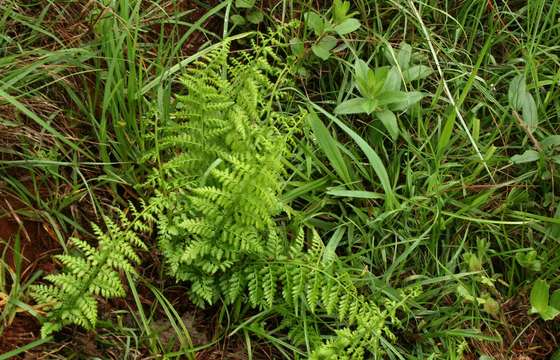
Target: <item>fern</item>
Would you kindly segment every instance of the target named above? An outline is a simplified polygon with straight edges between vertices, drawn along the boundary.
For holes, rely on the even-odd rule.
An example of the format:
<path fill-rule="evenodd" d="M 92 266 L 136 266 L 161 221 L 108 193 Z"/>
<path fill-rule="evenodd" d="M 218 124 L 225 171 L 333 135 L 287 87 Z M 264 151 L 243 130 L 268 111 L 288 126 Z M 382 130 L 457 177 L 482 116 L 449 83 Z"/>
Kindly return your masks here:
<path fill-rule="evenodd" d="M 380 347 L 380 340 L 394 341 L 397 337 L 391 332 L 390 327 L 399 327 L 400 323 L 395 313 L 398 308 L 402 307 L 407 299 L 418 295 L 416 288 L 400 294 L 401 302 L 385 300 L 380 306 L 360 291 L 355 286 L 349 270 L 336 262 L 323 260 L 324 246 L 318 234 L 314 230 L 306 250 L 302 249 L 305 237 L 301 228 L 291 245 L 287 245 L 285 250 L 273 260 L 269 259 L 266 263 L 258 262 L 246 268 L 246 276 L 250 278 L 248 286 L 248 296 L 253 306 L 268 309 L 275 309 L 287 305 L 297 316 L 297 307 L 300 302 L 318 316 L 338 327 L 333 338 L 323 343 L 316 341 L 316 348 L 311 355 L 311 359 L 366 359 L 373 355 L 378 356 L 384 354 Z M 290 330 L 290 335 L 296 344 L 305 338 L 299 333 L 301 320 L 286 326 Z M 312 338 L 319 339 L 323 334 L 317 333 Z M 276 294 L 274 289 L 282 289 L 280 294 Z"/>
<path fill-rule="evenodd" d="M 73 324 L 79 325 L 86 329 L 94 329 L 97 321 L 97 297 L 111 298 L 124 296 L 125 292 L 120 277 L 119 272 L 134 273 L 133 264 L 140 260 L 136 253 L 136 248 L 147 249 L 137 233 L 150 231 L 148 224 L 154 221 L 148 210 L 139 214 L 131 204 L 134 220 L 130 221 L 124 212 L 118 211 L 118 223 L 105 216 L 106 232 L 98 226 L 92 223 L 93 230 L 98 240 L 97 248 L 92 246 L 83 240 L 72 237 L 71 241 L 79 252 L 75 254 L 68 254 L 55 256 L 63 265 L 62 272 L 44 277 L 50 284 L 33 285 L 31 289 L 31 294 L 38 303 L 43 305 L 48 312 L 40 333 L 44 337 L 61 329 L 64 325 Z"/>
<path fill-rule="evenodd" d="M 153 186 L 157 194 L 150 203 L 157 209 L 158 241 L 170 273 L 178 280 L 190 283 L 190 298 L 200 306 L 215 303 L 219 298 L 227 304 L 245 300 L 254 308 L 278 310 L 298 315 L 304 307 L 336 328 L 336 337 L 323 343 L 320 331 L 315 334 L 313 358 L 325 358 L 325 354 L 345 354 L 346 358 L 358 359 L 381 354 L 379 343 L 383 338 L 391 340 L 395 337 L 389 329 L 389 323 L 399 326 L 394 311 L 399 306 L 390 304 L 378 305 L 356 288 L 348 270 L 335 261 L 333 256 L 323 259 L 324 245 L 319 235 L 314 230 L 307 242 L 302 226 L 291 242 L 274 219 L 283 210 L 279 199 L 284 173 L 282 158 L 286 154 L 288 135 L 295 120 L 305 115 L 299 112 L 290 116 L 274 109 L 272 96 L 285 96 L 271 79 L 282 82 L 282 72 L 273 66 L 274 58 L 262 47 L 255 58 L 243 53 L 242 61 L 228 59 L 229 49 L 226 45 L 189 70 L 181 79 L 185 92 L 176 96 L 177 111 L 155 136 L 156 150 L 147 157 L 158 165 L 146 186 Z M 300 336 L 300 325 L 292 324 L 288 327 L 295 343 L 310 336 Z"/>
<path fill-rule="evenodd" d="M 164 160 L 150 180 L 157 188 L 158 194 L 152 201 L 158 209 L 158 241 L 171 273 L 176 279 L 191 282 L 191 298 L 197 305 L 212 304 L 221 296 L 228 302 L 234 301 L 241 292 L 243 280 L 239 276 L 248 258 L 265 258 L 268 243 L 276 241 L 274 217 L 282 209 L 278 197 L 283 169 L 282 158 L 286 148 L 285 138 L 274 124 L 291 122 L 288 116 L 274 111 L 270 105 L 271 95 L 280 96 L 270 78 L 279 78 L 281 72 L 269 64 L 266 56 L 251 57 L 247 54 L 242 61 L 228 60 L 229 50 L 227 44 L 221 50 L 213 53 L 180 78 L 186 93 L 177 96 L 177 110 L 156 140 L 160 151 L 151 157 Z M 269 286 L 263 295 L 271 299 L 273 289 Z M 266 278 L 270 279 L 273 274 L 258 274 Z"/>
<path fill-rule="evenodd" d="M 268 309 L 283 317 L 282 325 L 296 346 L 312 345 L 311 359 L 360 359 L 382 356 L 381 341 L 395 341 L 390 328 L 401 326 L 395 312 L 415 293 L 400 293 L 400 301 L 379 302 L 374 294 L 356 287 L 352 272 L 337 260 L 334 253 L 325 255 L 325 247 L 318 233 L 312 229 L 307 237 L 303 226 L 290 224 L 297 229 L 293 237 L 276 219 L 284 208 L 279 199 L 284 180 L 284 157 L 288 152 L 291 134 L 305 114 L 300 110 L 287 114 L 273 105 L 289 95 L 277 89 L 286 88 L 284 72 L 274 65 L 278 60 L 268 47 L 255 48 L 254 55 L 244 52 L 239 59 L 229 59 L 229 48 L 227 43 L 223 48 L 209 54 L 181 77 L 180 82 L 184 89 L 175 99 L 176 110 L 166 124 L 156 117 L 152 141 L 154 146 L 143 159 L 155 168 L 142 187 L 153 190 L 154 195 L 140 214 L 132 207 L 132 222 L 121 211 L 119 224 L 105 218 L 106 232 L 94 226 L 99 242 L 97 249 L 79 239 L 72 240 L 80 254 L 57 256 L 64 267 L 63 273 L 47 276 L 48 284 L 33 287 L 36 300 L 51 307 L 42 331 L 45 336 L 67 324 L 78 324 L 89 330 L 94 327 L 97 319 L 97 296 L 108 298 L 125 295 L 119 272 L 133 272 L 133 263 L 139 261 L 134 249 L 145 248 L 138 234 L 150 231 L 150 223 L 157 222 L 157 240 L 169 272 L 176 279 L 190 284 L 190 299 L 199 306 L 216 303 L 219 299 L 228 304 L 244 302 L 255 308 Z M 304 330 L 296 319 L 310 313 L 330 329 L 326 335 L 324 327 Z"/>

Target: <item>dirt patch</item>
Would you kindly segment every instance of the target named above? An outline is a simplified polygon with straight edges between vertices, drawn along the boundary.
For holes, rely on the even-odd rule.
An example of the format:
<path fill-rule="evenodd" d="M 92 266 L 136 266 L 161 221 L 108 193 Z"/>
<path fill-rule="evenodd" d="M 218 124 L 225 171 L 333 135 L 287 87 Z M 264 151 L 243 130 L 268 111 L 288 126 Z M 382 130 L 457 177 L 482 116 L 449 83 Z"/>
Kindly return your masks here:
<path fill-rule="evenodd" d="M 0 252 L 2 256 L 4 271 L 3 286 L 0 290 L 0 311 L 4 310 L 2 302 L 8 299 L 12 283 L 12 278 L 9 273 L 20 272 L 19 280 L 22 285 L 38 270 L 47 273 L 54 271 L 55 267 L 51 259 L 52 254 L 60 251 L 60 244 L 52 237 L 47 225 L 40 221 L 23 217 L 19 211 L 24 209 L 24 205 L 10 196 L 0 192 Z M 0 324 L 0 354 L 13 350 L 34 340 L 39 336 L 40 325 L 34 317 L 25 312 L 14 309 L 7 313 Z"/>
<path fill-rule="evenodd" d="M 39 336 L 39 325 L 36 319 L 29 315 L 24 313 L 19 313 L 7 328 L 0 334 L 0 354 L 2 354 L 15 349 L 33 341 Z"/>
<path fill-rule="evenodd" d="M 25 218 L 18 214 L 18 211 L 22 209 L 23 205 L 15 199 L 0 193 L 0 251 L 6 264 L 11 270 L 15 271 L 18 266 L 21 270 L 21 281 L 24 281 L 37 270 L 41 270 L 48 273 L 56 270 L 51 260 L 51 255 L 60 251 L 60 245 L 54 237 L 52 229 L 50 229 L 50 225 L 40 220 Z"/>
<path fill-rule="evenodd" d="M 503 321 L 498 331 L 504 340 L 503 344 L 473 341 L 472 346 L 480 354 L 486 354 L 496 360 L 547 360 L 560 347 L 560 320 L 555 320 L 546 322 L 533 315 L 528 315 L 530 306 L 526 295 L 521 295 L 505 302 L 502 306 L 504 316 Z M 478 359 L 478 355 L 470 354 L 466 358 L 467 360 Z"/>

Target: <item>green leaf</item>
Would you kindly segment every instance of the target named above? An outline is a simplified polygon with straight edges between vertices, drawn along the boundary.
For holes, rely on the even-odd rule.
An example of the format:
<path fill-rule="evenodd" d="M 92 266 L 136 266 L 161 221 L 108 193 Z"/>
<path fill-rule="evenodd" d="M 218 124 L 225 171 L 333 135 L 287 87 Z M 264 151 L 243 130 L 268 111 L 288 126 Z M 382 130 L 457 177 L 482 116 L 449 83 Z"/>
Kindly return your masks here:
<path fill-rule="evenodd" d="M 498 302 L 490 296 L 486 296 L 484 301 L 483 306 L 484 311 L 491 315 L 496 316 L 498 315 L 500 310 L 500 306 Z"/>
<path fill-rule="evenodd" d="M 550 358 L 550 360 L 560 360 L 560 348 L 558 349 L 554 352 Z"/>
<path fill-rule="evenodd" d="M 358 80 L 363 81 L 367 81 L 369 68 L 366 62 L 358 58 L 355 62 L 354 67 L 355 78 Z"/>
<path fill-rule="evenodd" d="M 384 126 L 388 131 L 393 141 L 397 139 L 399 134 L 399 129 L 397 119 L 395 115 L 392 111 L 386 109 L 379 111 L 375 112 L 375 114 L 379 120 L 383 123 Z"/>
<path fill-rule="evenodd" d="M 350 4 L 348 1 L 334 0 L 332 7 L 333 13 L 333 19 L 336 25 L 342 22 L 343 22 L 347 15 L 350 8 Z"/>
<path fill-rule="evenodd" d="M 374 95 L 373 90 L 375 86 L 376 81 L 374 72 L 369 68 L 365 61 L 360 59 L 356 59 L 354 66 L 354 79 L 361 95 L 365 97 L 370 97 Z"/>
<path fill-rule="evenodd" d="M 346 228 L 344 227 L 338 227 L 332 236 L 327 244 L 324 249 L 322 260 L 321 259 L 322 264 L 328 265 L 332 263 L 337 257 L 336 253 L 336 249 L 345 232 Z"/>
<path fill-rule="evenodd" d="M 545 138 L 541 141 L 541 145 L 545 148 L 552 147 L 560 146 L 560 135 L 552 135 Z"/>
<path fill-rule="evenodd" d="M 492 357 L 487 355 L 481 355 L 478 360 L 494 360 L 496 359 Z"/>
<path fill-rule="evenodd" d="M 526 92 L 521 98 L 522 112 L 522 117 L 528 128 L 532 132 L 537 128 L 538 124 L 538 116 L 537 107 L 535 101 L 533 97 L 530 93 Z"/>
<path fill-rule="evenodd" d="M 542 314 L 546 312 L 549 306 L 548 304 L 549 300 L 549 285 L 543 279 L 539 279 L 535 281 L 530 294 L 530 303 L 532 307 L 530 312 L 535 313 Z"/>
<path fill-rule="evenodd" d="M 323 18 L 318 14 L 314 12 L 307 12 L 304 14 L 304 18 L 306 26 L 310 28 L 315 34 L 316 36 L 320 36 L 323 32 L 325 27 L 325 22 Z"/>
<path fill-rule="evenodd" d="M 473 295 L 472 296 L 468 290 L 464 285 L 460 284 L 459 284 L 456 289 L 457 293 L 458 296 L 467 301 L 471 302 L 475 301 L 475 297 Z"/>
<path fill-rule="evenodd" d="M 257 10 L 248 14 L 246 17 L 248 21 L 254 24 L 258 24 L 262 22 L 264 18 L 264 15 L 262 11 L 258 10 Z"/>
<path fill-rule="evenodd" d="M 403 71 L 403 76 L 405 80 L 405 81 L 409 82 L 417 80 L 426 78 L 427 77 L 433 73 L 433 70 L 429 67 L 422 65 L 415 65 Z"/>
<path fill-rule="evenodd" d="M 290 46 L 293 54 L 297 56 L 301 56 L 304 53 L 305 49 L 304 44 L 302 40 L 298 38 L 293 38 L 291 39 L 290 40 Z"/>
<path fill-rule="evenodd" d="M 318 145 L 325 154 L 326 155 L 335 171 L 340 177 L 344 183 L 352 183 L 349 172 L 338 146 L 338 142 L 331 134 L 319 118 L 314 112 L 310 112 L 307 117 L 317 141 Z"/>
<path fill-rule="evenodd" d="M 387 91 L 382 93 L 381 93 L 378 98 L 379 104 L 381 106 L 390 105 L 388 104 L 407 102 L 408 98 L 407 93 L 402 91 Z"/>
<path fill-rule="evenodd" d="M 560 310 L 560 289 L 553 292 L 553 293 L 550 298 L 550 306 Z"/>
<path fill-rule="evenodd" d="M 368 191 L 352 190 L 343 189 L 337 188 L 329 188 L 325 193 L 332 196 L 341 197 L 355 198 L 366 199 L 382 199 L 384 198 L 383 194 Z"/>
<path fill-rule="evenodd" d="M 235 6 L 238 8 L 253 8 L 255 4 L 256 1 L 254 0 L 236 0 Z"/>
<path fill-rule="evenodd" d="M 397 55 L 397 61 L 401 69 L 404 70 L 408 68 L 411 59 L 412 51 L 412 47 L 408 44 L 403 42 Z"/>
<path fill-rule="evenodd" d="M 382 91 L 399 91 L 401 87 L 401 83 L 402 81 L 401 76 L 396 66 L 392 66 L 387 74 Z"/>
<path fill-rule="evenodd" d="M 335 26 L 334 30 L 337 34 L 341 36 L 355 31 L 360 28 L 361 25 L 359 20 L 351 18 L 345 20 L 341 23 Z"/>
<path fill-rule="evenodd" d="M 516 253 L 515 258 L 518 263 L 523 267 L 532 271 L 536 272 L 541 271 L 542 265 L 541 261 L 537 257 L 537 253 L 535 250 L 531 250 L 526 253 L 522 252 Z"/>
<path fill-rule="evenodd" d="M 358 98 L 351 99 L 343 102 L 338 105 L 334 110 L 335 114 L 345 115 L 352 114 L 365 113 L 370 114 L 374 111 L 377 106 L 377 101 L 367 98 L 358 97 Z"/>
<path fill-rule="evenodd" d="M 230 20 L 234 25 L 241 26 L 247 23 L 244 17 L 240 15 L 236 14 L 235 14 L 230 17 Z"/>
<path fill-rule="evenodd" d="M 540 158 L 540 156 L 538 152 L 534 150 L 527 150 L 522 154 L 515 155 L 511 157 L 511 161 L 515 164 L 528 163 L 536 161 Z"/>
<path fill-rule="evenodd" d="M 327 60 L 330 57 L 331 53 L 330 51 L 336 46 L 337 40 L 332 36 L 324 36 L 319 42 L 319 43 L 312 46 L 312 50 L 315 55 L 323 60 Z"/>
<path fill-rule="evenodd" d="M 515 110 L 521 110 L 522 106 L 522 99 L 527 92 L 526 87 L 525 75 L 518 75 L 510 82 L 510 86 L 508 92 L 508 100 L 511 107 Z"/>
<path fill-rule="evenodd" d="M 395 91 L 386 91 L 379 95 L 378 99 L 379 103 L 379 106 L 390 105 L 390 109 L 395 111 L 400 110 L 406 110 L 407 108 L 421 100 L 425 95 L 424 93 L 415 91 L 411 92 Z"/>
<path fill-rule="evenodd" d="M 543 320 L 548 321 L 555 319 L 559 314 L 560 316 L 560 310 L 557 309 L 551 306 L 548 306 L 545 310 L 545 311 L 539 313 Z"/>
<path fill-rule="evenodd" d="M 397 201 L 386 169 L 380 157 L 370 145 L 354 131 L 336 117 L 326 111 L 321 107 L 314 103 L 310 103 L 312 106 L 333 121 L 345 132 L 351 137 L 365 154 L 372 168 L 378 177 L 385 192 L 385 201 L 387 209 L 393 209 L 397 203 Z M 311 108 L 309 112 L 313 112 Z"/>

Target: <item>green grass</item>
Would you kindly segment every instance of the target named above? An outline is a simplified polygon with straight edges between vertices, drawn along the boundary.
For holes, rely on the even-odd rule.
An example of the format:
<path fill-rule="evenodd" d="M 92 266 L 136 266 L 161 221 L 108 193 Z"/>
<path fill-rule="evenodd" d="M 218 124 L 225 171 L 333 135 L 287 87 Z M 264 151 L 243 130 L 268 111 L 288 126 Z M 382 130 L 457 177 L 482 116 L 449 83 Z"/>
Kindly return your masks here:
<path fill-rule="evenodd" d="M 293 152 L 285 161 L 288 173 L 281 195 L 286 208 L 280 222 L 295 218 L 317 229 L 326 245 L 333 240 L 338 261 L 362 290 L 380 299 L 392 297 L 397 289 L 419 287 L 419 295 L 406 303 L 399 316 L 403 324 L 394 343 L 381 344 L 390 359 L 470 359 L 486 354 L 504 360 L 523 353 L 536 359 L 551 356 L 560 331 L 558 319 L 547 322 L 527 314 L 530 289 L 536 279 L 545 279 L 554 290 L 560 288 L 559 141 L 554 138 L 560 130 L 560 0 L 509 1 L 465 0 L 352 1 L 352 10 L 362 26 L 356 31 L 336 38 L 346 46 L 324 61 L 313 55 L 311 46 L 317 38 L 304 23 L 303 12 L 313 9 L 326 15 L 328 8 L 319 9 L 314 1 L 284 0 L 265 8 L 261 24 L 236 25 L 227 15 L 248 14 L 231 0 L 186 8 L 177 1 L 5 1 L 0 7 L 0 219 L 11 219 L 15 215 L 38 222 L 60 243 L 59 252 L 73 251 L 66 243 L 71 233 L 92 240 L 90 221 L 101 222 L 101 216 L 149 194 L 137 187 L 152 169 L 139 160 L 151 148 L 149 113 L 166 122 L 173 110 L 177 75 L 226 37 L 236 37 L 235 53 L 248 46 L 251 30 L 267 31 L 280 21 L 302 20 L 274 46 L 281 57 L 291 56 L 289 40 L 298 37 L 306 44 L 304 52 L 286 63 L 286 70 L 294 70 L 293 98 L 275 106 L 288 112 L 298 106 L 318 114 L 293 138 Z M 55 340 L 34 349 L 62 358 L 92 356 L 126 358 L 195 358 L 197 354 L 239 352 L 256 359 L 269 352 L 272 358 L 308 358 L 313 330 L 326 327 L 331 323 L 303 308 L 296 316 L 283 306 L 260 312 L 245 307 L 216 306 L 195 318 L 208 330 L 205 344 L 192 341 L 196 326 L 185 322 L 185 314 L 196 311 L 186 303 L 186 284 L 173 284 L 152 241 L 135 278 L 128 276 L 129 297 L 102 305 L 107 309 L 96 333 L 88 336 L 91 347 L 76 346 L 86 335 L 78 328 L 65 329 Z M 384 52 L 388 45 L 397 51 L 402 41 L 411 45 L 413 62 L 432 68 L 431 76 L 407 84 L 407 89 L 426 93 L 421 102 L 398 114 L 399 137 L 393 141 L 384 127 L 371 114 L 335 115 L 335 106 L 357 94 L 353 80 L 354 63 L 359 57 L 374 68 L 389 64 Z M 26 290 L 28 284 L 42 281 L 40 272 L 21 280 L 22 268 L 11 269 L 4 260 L 0 262 L 0 290 L 10 301 L 0 308 L 1 331 L 21 308 L 40 318 Z M 536 104 L 538 124 L 532 133 L 518 118 L 508 99 L 509 84 L 518 75 L 524 75 Z M 535 249 L 541 270 L 523 267 L 518 258 Z M 514 164 L 512 156 L 535 149 L 538 160 Z M 467 295 L 497 302 L 497 309 L 470 301 Z M 9 210 L 5 194 L 14 195 L 21 204 Z M 304 325 L 302 334 L 289 334 L 289 323 Z M 21 231 L 12 237 L 11 243 L 24 240 Z M 294 337 L 300 336 L 304 346 L 295 346 Z"/>

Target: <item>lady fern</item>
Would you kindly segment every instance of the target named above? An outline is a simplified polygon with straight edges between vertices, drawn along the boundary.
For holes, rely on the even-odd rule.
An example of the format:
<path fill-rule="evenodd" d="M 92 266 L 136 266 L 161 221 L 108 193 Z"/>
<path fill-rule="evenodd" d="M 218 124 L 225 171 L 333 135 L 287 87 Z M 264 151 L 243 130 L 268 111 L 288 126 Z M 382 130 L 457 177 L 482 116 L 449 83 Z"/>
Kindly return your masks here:
<path fill-rule="evenodd" d="M 336 262 L 333 256 L 323 257 L 324 245 L 315 230 L 307 242 L 302 226 L 291 242 L 274 217 L 283 209 L 278 197 L 284 180 L 283 158 L 288 146 L 285 128 L 294 123 L 291 118 L 302 118 L 304 114 L 299 112 L 290 116 L 272 107 L 274 96 L 283 96 L 271 79 L 282 82 L 282 72 L 269 63 L 266 48 L 256 58 L 244 54 L 243 61 L 228 60 L 229 48 L 225 46 L 186 73 L 180 80 L 186 92 L 177 96 L 177 110 L 153 139 L 158 145 L 149 157 L 158 165 L 147 185 L 154 186 L 157 194 L 150 202 L 157 208 L 158 242 L 171 274 L 178 280 L 190 282 L 190 297 L 198 305 L 213 304 L 219 299 L 228 304 L 245 300 L 253 307 L 272 310 L 282 308 L 297 314 L 302 306 L 333 325 L 338 335 L 332 340 L 314 343 L 313 358 L 347 358 L 358 359 L 380 354 L 379 344 L 382 339 L 394 339 L 388 324 L 399 325 L 393 311 L 398 306 L 389 304 L 378 305 L 356 287 L 347 269 Z M 315 339 L 320 339 L 322 334 L 317 332 Z M 292 326 L 292 333 L 300 326 Z"/>
<path fill-rule="evenodd" d="M 356 286 L 349 269 L 336 261 L 325 256 L 325 247 L 317 232 L 313 231 L 310 240 L 306 242 L 304 233 L 302 228 L 291 244 L 284 243 L 284 248 L 271 244 L 269 251 L 270 256 L 266 262 L 257 262 L 246 268 L 245 273 L 248 280 L 248 298 L 253 306 L 271 310 L 285 306 L 297 315 L 299 306 L 304 306 L 317 316 L 321 317 L 337 329 L 331 339 L 325 342 L 318 341 L 325 334 L 319 333 L 310 336 L 308 329 L 305 338 L 315 338 L 315 348 L 311 355 L 311 359 L 365 359 L 382 355 L 383 351 L 380 346 L 380 341 L 393 342 L 396 338 L 390 328 L 400 327 L 400 322 L 396 314 L 396 310 L 403 307 L 407 299 L 418 295 L 417 289 L 398 292 L 399 301 L 386 299 L 377 305 L 372 294 L 363 293 Z M 287 326 L 296 345 L 302 345 L 303 336 L 297 335 L 301 328 L 301 321 L 298 317 L 298 321 Z"/>
<path fill-rule="evenodd" d="M 253 57 L 244 52 L 240 60 L 229 58 L 228 44 L 204 58 L 180 78 L 184 91 L 175 97 L 176 110 L 167 123 L 157 117 L 152 140 L 154 147 L 143 159 L 155 168 L 142 188 L 153 190 L 154 195 L 140 214 L 134 210 L 132 223 L 121 212 L 120 225 L 106 218 L 107 232 L 94 227 L 100 242 L 97 249 L 78 239 L 73 241 L 81 252 L 77 255 L 62 255 L 57 258 L 66 266 L 63 273 L 46 277 L 51 284 L 34 287 L 35 299 L 51 308 L 43 329 L 44 336 L 65 324 L 75 323 L 91 329 L 97 320 L 97 296 L 111 297 L 124 295 L 118 271 L 133 272 L 132 263 L 138 261 L 134 247 L 145 247 L 136 234 L 149 231 L 148 223 L 157 223 L 157 240 L 169 272 L 176 279 L 190 284 L 190 299 L 201 307 L 222 300 L 226 305 L 244 301 L 254 308 L 266 309 L 284 318 L 283 325 L 296 346 L 309 345 L 312 359 L 361 359 L 382 356 L 381 342 L 391 342 L 395 337 L 389 328 L 400 325 L 395 313 L 410 294 L 401 293 L 396 296 L 399 300 L 380 302 L 369 292 L 357 287 L 349 269 L 337 260 L 334 251 L 328 254 L 318 233 L 311 228 L 307 237 L 302 224 L 279 225 L 276 217 L 284 207 L 279 198 L 285 175 L 284 164 L 292 129 L 306 115 L 300 110 L 288 114 L 273 106 L 285 93 L 278 90 L 284 84 L 283 71 L 272 64 L 277 60 L 270 49 L 261 47 Z M 327 332 L 321 328 L 303 330 L 300 323 L 291 320 L 308 312 L 332 329 Z M 286 229 L 296 227 L 295 236 Z"/>
<path fill-rule="evenodd" d="M 66 324 L 76 324 L 88 329 L 93 329 L 97 321 L 97 297 L 110 298 L 124 296 L 125 292 L 120 277 L 121 272 L 134 273 L 133 263 L 138 263 L 140 259 L 136 253 L 136 248 L 147 249 L 137 233 L 150 231 L 148 225 L 153 219 L 148 210 L 140 213 L 131 205 L 134 218 L 131 222 L 123 211 L 118 211 L 119 216 L 118 223 L 107 217 L 104 218 L 106 227 L 105 231 L 95 224 L 91 224 L 98 241 L 98 246 L 94 247 L 83 240 L 72 237 L 71 241 L 79 252 L 75 254 L 68 254 L 55 256 L 63 264 L 63 272 L 49 275 L 44 278 L 51 284 L 44 284 L 32 286 L 32 295 L 38 303 L 43 305 L 48 312 L 46 319 L 42 326 L 41 333 L 43 337 L 61 329 Z"/>
<path fill-rule="evenodd" d="M 226 301 L 233 301 L 237 294 L 235 284 L 240 282 L 239 275 L 249 258 L 261 258 L 266 255 L 267 245 L 275 235 L 274 215 L 282 209 L 277 196 L 281 186 L 282 158 L 285 151 L 285 138 L 274 125 L 282 121 L 289 122 L 287 116 L 274 111 L 270 105 L 275 85 L 269 78 L 280 76 L 279 71 L 269 64 L 263 55 L 257 58 L 245 57 L 244 61 L 228 61 L 228 45 L 189 71 L 180 79 L 186 93 L 177 96 L 177 110 L 158 138 L 159 152 L 151 157 L 164 160 L 150 180 L 157 185 L 158 195 L 151 201 L 158 207 L 158 241 L 171 273 L 178 279 L 191 282 L 191 298 L 197 305 L 212 304 L 222 295 Z"/>

